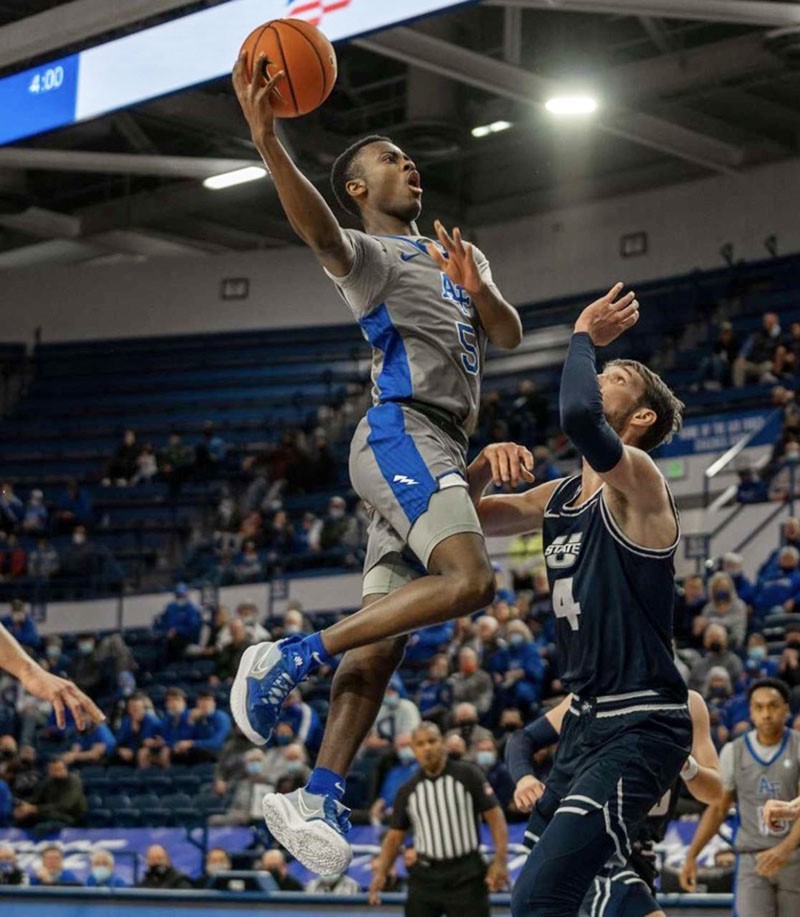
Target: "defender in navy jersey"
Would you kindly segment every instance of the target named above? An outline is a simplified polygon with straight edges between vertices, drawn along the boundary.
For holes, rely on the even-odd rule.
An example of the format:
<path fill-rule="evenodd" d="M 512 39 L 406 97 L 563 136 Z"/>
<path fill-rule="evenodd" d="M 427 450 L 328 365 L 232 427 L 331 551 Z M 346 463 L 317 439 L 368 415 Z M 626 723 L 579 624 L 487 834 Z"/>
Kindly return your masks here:
<path fill-rule="evenodd" d="M 494 592 L 494 577 L 466 480 L 466 441 L 476 422 L 486 343 L 515 348 L 523 335 L 518 314 L 495 287 L 488 260 L 455 229 L 451 236 L 437 220 L 435 238 L 420 236 L 415 223 L 421 212 L 422 180 L 412 160 L 386 137 L 370 136 L 351 146 L 334 162 L 331 185 L 341 206 L 362 221 L 365 232 L 342 228 L 323 197 L 296 167 L 276 136 L 270 97 L 282 78 L 262 57 L 249 81 L 241 58 L 234 71 L 234 84 L 256 146 L 269 169 L 290 224 L 313 252 L 372 346 L 373 405 L 355 432 L 350 455 L 351 480 L 371 515 L 361 611 L 318 634 L 255 645 L 245 652 L 230 697 L 236 723 L 253 742 L 263 745 L 269 738 L 287 694 L 315 668 L 346 652 L 332 686 L 331 708 L 318 761 L 307 787 L 290 795 L 268 794 L 264 801 L 265 818 L 272 835 L 310 870 L 321 873 L 343 872 L 352 855 L 345 837 L 348 813 L 341 803 L 347 770 L 378 712 L 387 683 L 402 657 L 406 633 L 474 611 L 488 603 Z M 521 449 L 526 476 L 533 456 Z"/>
<path fill-rule="evenodd" d="M 655 899 L 655 882 L 657 875 L 657 860 L 655 846 L 664 839 L 678 800 L 680 781 L 676 780 L 651 810 L 632 844 L 632 851 L 626 864 L 604 867 L 594 879 L 581 907 L 580 917 L 664 917 Z M 529 812 L 544 790 L 544 785 L 534 776 L 532 762 L 536 752 L 558 742 L 564 719 L 572 703 L 572 697 L 568 696 L 562 703 L 511 736 L 506 747 L 506 764 L 516 785 L 514 799 L 519 810 Z M 719 759 L 711 738 L 708 712 L 703 698 L 697 692 L 689 691 L 689 704 L 693 733 L 691 753 L 680 773 L 693 797 L 709 805 L 719 802 L 723 793 Z M 524 840 L 527 846 L 534 847 L 530 831 Z"/>
<path fill-rule="evenodd" d="M 638 321 L 638 304 L 633 293 L 622 296 L 621 283 L 584 310 L 577 321 L 562 375 L 560 398 L 562 428 L 583 458 L 580 476 L 545 484 L 520 495 L 486 497 L 479 502 L 479 513 L 486 535 L 512 535 L 544 527 L 545 556 L 557 622 L 557 640 L 562 683 L 575 697 L 564 724 L 557 761 L 528 826 L 536 844 L 511 895 L 513 917 L 574 917 L 595 876 L 610 859 L 623 866 L 645 817 L 677 777 L 692 746 L 686 688 L 672 660 L 673 555 L 679 540 L 678 518 L 666 482 L 647 453 L 669 437 L 679 425 L 682 406 L 658 376 L 636 361 L 616 360 L 597 376 L 595 346 L 606 346 Z M 496 470 L 513 466 L 517 447 L 489 447 L 470 467 L 471 490 L 477 499 Z"/>

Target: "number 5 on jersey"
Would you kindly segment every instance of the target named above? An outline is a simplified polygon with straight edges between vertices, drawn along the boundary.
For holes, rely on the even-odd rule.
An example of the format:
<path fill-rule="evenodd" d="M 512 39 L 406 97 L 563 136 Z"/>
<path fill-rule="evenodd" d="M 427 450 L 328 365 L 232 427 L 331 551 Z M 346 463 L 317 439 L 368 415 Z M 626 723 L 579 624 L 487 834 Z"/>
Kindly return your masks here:
<path fill-rule="evenodd" d="M 462 364 L 467 372 L 473 375 L 477 375 L 480 370 L 480 359 L 478 347 L 478 340 L 472 325 L 462 322 L 455 322 L 460 343 L 462 348 L 461 357 Z"/>
<path fill-rule="evenodd" d="M 573 591 L 573 577 L 555 580 L 552 593 L 554 612 L 557 618 L 566 618 L 573 632 L 579 630 L 579 616 L 581 612 L 580 603 L 574 600 Z"/>

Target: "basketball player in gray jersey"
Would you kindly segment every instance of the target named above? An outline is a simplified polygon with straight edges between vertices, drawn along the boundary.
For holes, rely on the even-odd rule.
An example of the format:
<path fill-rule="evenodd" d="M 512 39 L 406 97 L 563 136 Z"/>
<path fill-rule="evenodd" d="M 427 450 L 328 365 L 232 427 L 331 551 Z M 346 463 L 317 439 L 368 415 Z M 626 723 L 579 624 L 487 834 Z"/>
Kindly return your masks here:
<path fill-rule="evenodd" d="M 741 917 L 798 917 L 800 909 L 800 823 L 774 818 L 775 812 L 781 810 L 772 800 L 788 802 L 797 796 L 800 785 L 800 733 L 785 727 L 789 711 L 789 691 L 784 683 L 775 679 L 763 679 L 753 683 L 748 693 L 753 730 L 724 746 L 721 755 L 721 767 L 724 792 L 720 802 L 706 809 L 688 851 L 679 882 L 685 891 L 694 892 L 697 886 L 697 857 L 726 819 L 731 806 L 735 801 L 738 812 L 738 822 L 733 841 L 737 856 L 734 912 Z"/>
<path fill-rule="evenodd" d="M 269 794 L 264 801 L 264 816 L 272 835 L 312 872 L 342 873 L 352 856 L 346 837 L 348 812 L 341 802 L 348 770 L 379 709 L 387 683 L 400 661 L 408 632 L 478 610 L 493 600 L 494 578 L 478 519 L 466 486 L 466 440 L 476 423 L 486 342 L 512 349 L 522 341 L 518 312 L 498 293 L 487 259 L 455 229 L 451 236 L 437 220 L 435 240 L 418 235 L 415 222 L 421 213 L 422 181 L 413 161 L 386 137 L 370 136 L 349 147 L 333 165 L 332 187 L 342 207 L 361 219 L 365 232 L 343 229 L 321 195 L 296 167 L 276 136 L 270 94 L 283 77 L 279 71 L 261 86 L 262 57 L 249 81 L 241 58 L 234 70 L 234 86 L 257 148 L 269 170 L 290 223 L 317 258 L 372 345 L 373 406 L 357 428 L 351 448 L 350 471 L 353 486 L 371 510 L 371 521 L 364 574 L 362 611 L 319 633 L 256 645 L 245 652 L 231 694 L 232 712 L 239 727 L 255 744 L 267 742 L 289 692 L 313 670 L 345 652 L 332 686 L 330 715 L 317 764 L 306 788 L 288 796 Z M 531 453 L 520 447 L 518 468 L 506 480 L 530 479 Z"/>

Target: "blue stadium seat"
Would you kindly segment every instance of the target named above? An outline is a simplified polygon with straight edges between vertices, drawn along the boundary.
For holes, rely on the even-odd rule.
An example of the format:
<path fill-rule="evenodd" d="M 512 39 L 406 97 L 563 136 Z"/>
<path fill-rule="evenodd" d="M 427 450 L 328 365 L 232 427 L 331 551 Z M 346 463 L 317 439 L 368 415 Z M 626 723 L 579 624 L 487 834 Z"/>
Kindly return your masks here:
<path fill-rule="evenodd" d="M 142 825 L 149 827 L 168 827 L 172 822 L 171 811 L 162 807 L 148 807 L 140 810 Z"/>
<path fill-rule="evenodd" d="M 160 803 L 164 808 L 173 809 L 183 807 L 190 808 L 193 804 L 193 800 L 185 793 L 175 793 L 161 797 Z"/>
<path fill-rule="evenodd" d="M 109 809 L 113 812 L 118 810 L 131 808 L 131 800 L 129 796 L 123 793 L 115 793 L 110 795 L 105 795 L 103 802 L 105 808 Z"/>
<path fill-rule="evenodd" d="M 86 819 L 86 826 L 90 828 L 97 827 L 105 827 L 112 824 L 112 812 L 108 809 L 100 808 L 88 812 Z"/>
<path fill-rule="evenodd" d="M 113 814 L 113 822 L 116 827 L 125 828 L 134 828 L 144 826 L 142 812 L 136 807 L 128 809 L 120 810 Z"/>
<path fill-rule="evenodd" d="M 175 792 L 185 793 L 191 796 L 196 795 L 199 791 L 201 783 L 200 777 L 192 774 L 178 774 L 172 773 L 172 784 Z"/>
<path fill-rule="evenodd" d="M 161 801 L 159 797 L 152 793 L 144 793 L 130 798 L 131 806 L 136 809 L 155 808 L 161 807 Z"/>
<path fill-rule="evenodd" d="M 171 777 L 167 774 L 148 771 L 143 776 L 140 786 L 140 791 L 145 792 L 150 792 L 162 795 L 166 793 L 172 792 L 173 783 Z"/>

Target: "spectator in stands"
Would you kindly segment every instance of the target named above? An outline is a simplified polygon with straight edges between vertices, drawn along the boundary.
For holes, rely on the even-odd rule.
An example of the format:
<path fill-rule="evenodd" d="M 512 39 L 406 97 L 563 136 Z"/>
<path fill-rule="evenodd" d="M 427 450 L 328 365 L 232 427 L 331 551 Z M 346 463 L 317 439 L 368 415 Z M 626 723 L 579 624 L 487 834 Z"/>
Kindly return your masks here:
<path fill-rule="evenodd" d="M 255 582 L 263 578 L 264 572 L 262 558 L 258 551 L 254 540 L 248 538 L 243 542 L 242 549 L 233 559 L 231 570 L 233 580 L 238 583 Z"/>
<path fill-rule="evenodd" d="M 313 632 L 313 629 L 304 615 L 302 606 L 297 600 L 290 600 L 282 622 L 281 637 L 296 635 L 304 635 Z"/>
<path fill-rule="evenodd" d="M 270 567 L 281 566 L 293 552 L 295 541 L 295 531 L 285 510 L 279 509 L 273 515 L 264 534 L 264 543 L 266 562 Z"/>
<path fill-rule="evenodd" d="M 62 847 L 57 844 L 50 844 L 41 851 L 41 864 L 35 870 L 30 882 L 31 886 L 78 886 L 82 884 L 74 872 L 64 868 L 64 857 Z"/>
<path fill-rule="evenodd" d="M 506 629 L 507 646 L 499 650 L 493 657 L 488 666 L 494 678 L 503 707 L 514 706 L 532 714 L 540 700 L 545 673 L 544 661 L 527 625 L 519 620 L 511 620 Z"/>
<path fill-rule="evenodd" d="M 477 751 L 478 743 L 482 740 L 494 738 L 489 730 L 479 725 L 478 711 L 473 703 L 461 702 L 454 709 L 454 726 L 448 735 L 455 733 L 463 739 L 466 749 L 466 755 L 473 761 Z"/>
<path fill-rule="evenodd" d="M 308 454 L 305 490 L 329 490 L 337 485 L 337 461 L 332 451 L 325 431 L 319 428 L 314 431 Z"/>
<path fill-rule="evenodd" d="M 274 791 L 276 781 L 270 781 L 267 769 L 267 759 L 270 753 L 266 753 L 256 748 L 251 748 L 243 755 L 244 767 L 244 775 L 232 782 L 232 792 L 226 802 L 226 812 L 210 816 L 209 825 L 219 826 L 245 825 L 260 821 L 263 816 L 262 801 L 265 794 Z"/>
<path fill-rule="evenodd" d="M 9 826 L 14 807 L 14 799 L 10 788 L 5 780 L 0 777 L 0 826 L 5 827 Z"/>
<path fill-rule="evenodd" d="M 300 527 L 295 532 L 294 553 L 298 555 L 307 555 L 311 553 L 315 550 L 314 545 L 319 527 L 319 521 L 313 513 L 308 511 L 303 514 Z"/>
<path fill-rule="evenodd" d="M 693 626 L 694 618 L 701 613 L 707 602 L 705 586 L 702 576 L 692 575 L 685 578 L 682 589 L 677 588 L 674 612 L 674 629 L 675 637 L 682 646 L 695 641 Z"/>
<path fill-rule="evenodd" d="M 16 853 L 13 847 L 9 844 L 0 844 L 0 886 L 22 886 L 30 884 L 28 874 L 18 867 Z"/>
<path fill-rule="evenodd" d="M 534 467 L 533 470 L 536 482 L 540 484 L 555 480 L 564 477 L 560 469 L 554 464 L 552 453 L 546 446 L 540 445 L 533 448 Z"/>
<path fill-rule="evenodd" d="M 3 777 L 9 785 L 15 799 L 20 800 L 30 800 L 42 780 L 36 761 L 36 749 L 29 745 L 22 745 L 17 753 L 17 744 L 13 736 L 0 736 L 0 753 L 3 757 Z"/>
<path fill-rule="evenodd" d="M 769 312 L 762 317 L 762 329 L 748 338 L 734 363 L 733 370 L 733 378 L 735 386 L 740 387 L 750 382 L 773 383 L 778 379 L 785 350 L 781 343 L 781 330 L 777 313 Z"/>
<path fill-rule="evenodd" d="M 106 483 L 111 483 L 121 486 L 126 486 L 136 474 L 138 469 L 137 460 L 140 452 L 140 448 L 136 441 L 136 432 L 131 429 L 125 429 L 121 440 L 108 466 L 106 474 L 107 479 Z"/>
<path fill-rule="evenodd" d="M 780 564 L 780 555 L 782 548 L 788 546 L 795 547 L 800 553 L 800 519 L 793 517 L 787 517 L 781 525 L 781 545 L 770 553 L 768 557 L 759 569 L 757 575 L 759 580 L 768 574 L 772 574 L 779 570 Z"/>
<path fill-rule="evenodd" d="M 296 741 L 289 724 L 284 722 L 277 725 L 275 732 L 275 746 L 266 752 L 263 776 L 265 780 L 277 788 L 282 779 L 289 777 L 296 780 L 310 773 L 307 765 L 308 756 L 304 747 Z"/>
<path fill-rule="evenodd" d="M 436 723 L 440 728 L 444 729 L 449 718 L 452 705 L 452 686 L 449 681 L 449 666 L 446 654 L 440 653 L 431 659 L 428 670 L 428 677 L 420 685 L 417 696 L 417 703 L 422 719 Z"/>
<path fill-rule="evenodd" d="M 307 749 L 312 756 L 316 756 L 321 744 L 324 728 L 322 723 L 316 711 L 304 701 L 302 695 L 299 690 L 294 690 L 288 696 L 284 704 L 280 719 L 280 721 L 288 723 L 291 727 L 296 740 Z"/>
<path fill-rule="evenodd" d="M 498 754 L 501 760 L 504 760 L 505 750 L 509 737 L 525 726 L 520 709 L 511 707 L 505 709 L 501 712 L 498 726 L 494 733 L 498 736 L 497 743 Z"/>
<path fill-rule="evenodd" d="M 213 526 L 213 542 L 217 552 L 223 560 L 228 559 L 238 549 L 241 542 L 238 533 L 241 522 L 241 518 L 238 506 L 230 490 L 229 485 L 225 484 L 221 489 L 220 501 L 217 506 Z"/>
<path fill-rule="evenodd" d="M 800 624 L 788 624 L 785 629 L 785 646 L 778 663 L 778 677 L 788 685 L 792 692 L 791 709 L 795 714 L 800 708 Z"/>
<path fill-rule="evenodd" d="M 774 678 L 779 676 L 778 669 L 778 662 L 774 659 L 769 658 L 768 644 L 763 633 L 755 632 L 748 637 L 747 644 L 747 652 L 745 663 L 744 681 L 735 687 L 740 691 L 748 689 L 752 682 L 764 678 Z"/>
<path fill-rule="evenodd" d="M 377 796 L 370 809 L 370 822 L 375 826 L 387 822 L 391 818 L 395 797 L 400 786 L 413 776 L 419 768 L 412 746 L 412 738 L 410 734 L 400 734 L 395 737 L 394 744 L 394 754 L 390 766 L 383 779 Z"/>
<path fill-rule="evenodd" d="M 180 434 L 172 431 L 169 436 L 167 445 L 161 453 L 160 462 L 163 475 L 170 486 L 170 491 L 173 496 L 177 495 L 182 484 L 188 476 L 192 468 L 194 459 L 192 449 L 184 443 Z"/>
<path fill-rule="evenodd" d="M 35 624 L 24 602 L 20 599 L 13 599 L 10 604 L 10 614 L 4 617 L 0 622 L 23 647 L 34 651 L 38 650 L 41 641 Z"/>
<path fill-rule="evenodd" d="M 60 561 L 58 553 L 49 541 L 41 536 L 37 541 L 36 547 L 31 550 L 28 556 L 28 575 L 32 578 L 37 579 L 48 580 L 58 572 L 60 567 Z"/>
<path fill-rule="evenodd" d="M 754 600 L 754 615 L 759 619 L 772 612 L 787 613 L 794 611 L 797 597 L 800 592 L 800 553 L 795 547 L 787 545 L 779 550 L 777 568 L 769 567 L 759 579 Z"/>
<path fill-rule="evenodd" d="M 69 732 L 74 738 L 71 749 L 62 755 L 62 759 L 67 766 L 99 765 L 112 757 L 115 750 L 117 742 L 109 726 L 105 722 L 96 724 L 91 728 L 81 731 L 72 728 Z"/>
<path fill-rule="evenodd" d="M 78 635 L 77 654 L 73 659 L 68 670 L 68 676 L 81 690 L 90 695 L 102 693 L 108 681 L 104 665 L 100 661 L 97 649 L 95 634 L 85 633 Z"/>
<path fill-rule="evenodd" d="M 0 485 L 0 531 L 11 533 L 15 531 L 24 517 L 25 508 L 21 500 L 15 495 L 12 484 L 7 481 L 3 481 Z"/>
<path fill-rule="evenodd" d="M 458 761 L 467 758 L 467 746 L 461 735 L 457 732 L 450 731 L 446 734 L 444 742 L 446 750 L 450 759 Z"/>
<path fill-rule="evenodd" d="M 494 696 L 494 687 L 491 675 L 487 672 L 479 668 L 479 658 L 475 650 L 469 647 L 465 647 L 460 650 L 458 657 L 458 671 L 452 676 L 453 698 L 455 703 L 469 702 L 474 705 L 479 715 L 487 714 L 492 705 Z"/>
<path fill-rule="evenodd" d="M 249 639 L 252 644 L 271 640 L 270 632 L 259 622 L 259 612 L 255 603 L 251 601 L 246 601 L 239 604 L 236 609 L 236 614 L 242 621 Z"/>
<path fill-rule="evenodd" d="M 739 480 L 736 493 L 735 500 L 738 504 L 753 504 L 767 501 L 768 497 L 766 485 L 751 466 L 743 467 L 738 470 Z"/>
<path fill-rule="evenodd" d="M 712 666 L 700 691 L 707 705 L 712 729 L 712 738 L 718 748 L 730 738 L 730 728 L 726 723 L 729 704 L 733 696 L 733 683 L 729 673 L 723 666 Z"/>
<path fill-rule="evenodd" d="M 346 896 L 357 895 L 361 893 L 361 889 L 356 880 L 344 873 L 336 875 L 332 874 L 326 875 L 321 875 L 307 883 L 305 890 L 307 894 L 316 895 L 325 895 Z"/>
<path fill-rule="evenodd" d="M 228 446 L 224 439 L 215 431 L 213 421 L 205 421 L 201 442 L 194 449 L 194 464 L 196 473 L 202 476 L 211 476 L 221 473 L 227 456 Z"/>
<path fill-rule="evenodd" d="M 741 348 L 730 321 L 721 322 L 719 335 L 712 345 L 712 352 L 701 360 L 693 384 L 693 389 L 702 388 L 716 391 L 730 386 L 733 380 L 732 369 Z"/>
<path fill-rule="evenodd" d="M 771 479 L 768 494 L 769 500 L 782 501 L 800 495 L 800 483 L 798 479 L 798 465 L 800 465 L 800 437 L 792 436 L 786 443 L 783 459 L 783 463 Z"/>
<path fill-rule="evenodd" d="M 47 531 L 49 516 L 48 511 L 44 503 L 44 497 L 43 492 L 39 489 L 33 489 L 25 506 L 24 513 L 21 523 L 21 528 L 24 533 L 30 535 L 38 534 Z"/>
<path fill-rule="evenodd" d="M 454 625 L 451 620 L 438 625 L 434 625 L 412 633 L 409 637 L 406 647 L 403 662 L 404 667 L 415 668 L 420 668 L 428 664 L 434 655 L 446 651 L 453 637 Z"/>
<path fill-rule="evenodd" d="M 139 886 L 143 888 L 164 889 L 192 889 L 192 884 L 188 877 L 176 870 L 172 864 L 169 854 L 163 846 L 154 844 L 147 849 L 146 856 L 147 870 Z"/>
<path fill-rule="evenodd" d="M 7 581 L 14 580 L 24 576 L 27 569 L 27 553 L 20 543 L 17 535 L 13 533 L 0 533 L 0 579 Z"/>
<path fill-rule="evenodd" d="M 330 499 L 326 515 L 318 523 L 318 527 L 309 539 L 313 551 L 322 552 L 336 552 L 342 554 L 345 564 L 355 564 L 359 542 L 358 527 L 354 517 L 347 514 L 347 505 L 343 497 L 335 496 Z"/>
<path fill-rule="evenodd" d="M 743 665 L 738 656 L 728 649 L 728 633 L 725 627 L 717 623 L 711 623 L 706 628 L 703 634 L 703 646 L 706 651 L 707 655 L 699 659 L 691 668 L 689 687 L 702 692 L 711 671 L 714 667 L 723 667 L 727 672 L 732 684 L 736 684 L 743 674 Z"/>
<path fill-rule="evenodd" d="M 159 734 L 160 726 L 158 718 L 146 708 L 146 695 L 137 692 L 129 698 L 126 705 L 127 713 L 123 718 L 116 736 L 117 746 L 115 751 L 116 763 L 146 767 L 150 765 L 151 749 L 144 744 L 146 740 L 154 738 Z"/>
<path fill-rule="evenodd" d="M 311 773 L 308 763 L 308 755 L 305 748 L 299 742 L 292 742 L 283 749 L 285 759 L 283 767 L 283 772 L 278 774 L 275 786 L 275 792 L 285 794 L 291 793 L 300 788 L 305 786 Z"/>
<path fill-rule="evenodd" d="M 76 481 L 70 479 L 57 500 L 55 518 L 57 532 L 74 532 L 77 527 L 83 527 L 85 532 L 86 527 L 91 526 L 93 519 L 93 510 L 91 501 L 87 493 L 81 489 Z"/>
<path fill-rule="evenodd" d="M 18 826 L 36 828 L 37 833 L 42 836 L 62 828 L 75 826 L 83 823 L 88 807 L 82 784 L 78 776 L 70 773 L 63 760 L 56 758 L 49 761 L 47 778 L 35 789 L 30 802 L 21 802 L 15 807 L 14 818 Z"/>
<path fill-rule="evenodd" d="M 171 758 L 172 764 L 191 764 L 216 761 L 232 726 L 231 717 L 225 712 L 217 709 L 214 693 L 209 690 L 200 690 L 197 695 L 196 705 L 189 715 L 194 728 L 193 738 L 180 740 L 173 746 Z"/>
<path fill-rule="evenodd" d="M 280 891 L 287 892 L 303 892 L 303 885 L 289 873 L 283 852 L 279 849 L 270 849 L 263 853 L 260 864 L 262 870 L 270 873 L 275 881 Z"/>
<path fill-rule="evenodd" d="M 247 632 L 244 622 L 241 618 L 235 617 L 230 621 L 228 628 L 230 639 L 221 650 L 217 657 L 217 664 L 215 674 L 211 679 L 212 686 L 220 683 L 231 684 L 238 670 L 239 664 L 245 651 L 253 642 Z"/>
<path fill-rule="evenodd" d="M 128 886 L 120 876 L 114 874 L 115 862 L 113 855 L 109 850 L 97 849 L 92 852 L 90 860 L 91 871 L 86 883 L 86 887 L 107 888 L 123 888 Z"/>
<path fill-rule="evenodd" d="M 171 686 L 165 693 L 165 713 L 160 722 L 158 734 L 142 741 L 143 750 L 139 763 L 142 768 L 152 765 L 157 765 L 165 769 L 169 768 L 173 750 L 179 742 L 192 739 L 195 731 L 187 705 L 186 693 L 180 688 Z M 149 749 L 149 756 L 143 749 Z"/>
<path fill-rule="evenodd" d="M 159 472 L 157 456 L 153 444 L 147 443 L 143 447 L 137 456 L 136 463 L 136 472 L 130 480 L 130 486 L 136 486 L 143 484 L 150 484 L 157 476 Z"/>
<path fill-rule="evenodd" d="M 733 552 L 727 552 L 722 559 L 722 570 L 730 576 L 734 584 L 738 597 L 744 602 L 746 606 L 752 606 L 755 595 L 755 586 L 745 575 L 743 569 L 743 559 L 741 555 Z"/>
<path fill-rule="evenodd" d="M 513 589 L 517 592 L 535 588 L 533 582 L 533 573 L 537 567 L 543 564 L 543 544 L 542 533 L 539 531 L 516 536 L 510 541 L 508 546 L 509 566 L 511 572 Z"/>
<path fill-rule="evenodd" d="M 737 595 L 732 579 L 727 573 L 717 572 L 711 578 L 708 585 L 709 600 L 702 610 L 700 616 L 694 619 L 694 630 L 696 635 L 701 636 L 707 625 L 713 621 L 722 624 L 727 630 L 730 646 L 735 649 L 742 647 L 746 636 L 748 621 L 748 613 L 744 602 Z"/>
<path fill-rule="evenodd" d="M 503 811 L 507 811 L 512 807 L 515 785 L 505 764 L 499 757 L 496 743 L 494 738 L 483 738 L 476 743 L 474 758 L 477 765 L 484 773 L 489 784 L 493 790 Z"/>
<path fill-rule="evenodd" d="M 217 883 L 217 878 L 220 873 L 231 870 L 231 861 L 226 851 L 220 847 L 213 847 L 207 850 L 205 857 L 203 873 L 194 883 L 195 888 L 203 890 L 208 890 L 212 889 L 223 890 Z"/>
<path fill-rule="evenodd" d="M 389 748 L 398 734 L 411 734 L 421 720 L 420 713 L 413 701 L 400 696 L 399 683 L 395 675 L 387 688 L 373 728 L 373 732 L 367 741 L 368 747 L 373 748 Z"/>
<path fill-rule="evenodd" d="M 178 582 L 175 588 L 174 599 L 167 604 L 162 612 L 154 621 L 153 628 L 156 633 L 166 638 L 166 654 L 169 662 L 183 657 L 188 646 L 199 642 L 202 623 L 200 608 L 189 597 L 189 587 L 185 582 Z"/>

